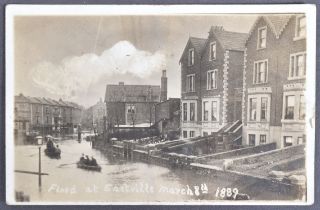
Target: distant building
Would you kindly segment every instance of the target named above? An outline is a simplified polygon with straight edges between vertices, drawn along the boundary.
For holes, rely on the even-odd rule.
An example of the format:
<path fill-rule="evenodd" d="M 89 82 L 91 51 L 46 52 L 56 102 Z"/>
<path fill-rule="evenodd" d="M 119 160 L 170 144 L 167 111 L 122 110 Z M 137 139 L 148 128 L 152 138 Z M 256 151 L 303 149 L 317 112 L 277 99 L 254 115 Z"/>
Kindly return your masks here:
<path fill-rule="evenodd" d="M 270 15 L 258 17 L 251 29 L 245 46 L 244 63 L 243 88 L 244 93 L 243 100 L 242 120 L 244 124 L 243 131 L 243 144 L 248 145 L 258 145 L 272 142 L 276 142 L 278 147 L 282 147 L 304 143 L 305 139 L 305 77 L 307 68 L 306 63 L 306 19 L 304 15 Z"/>
<path fill-rule="evenodd" d="M 238 120 L 241 121 L 242 78 L 243 64 L 244 44 L 248 34 L 228 31 L 219 26 L 214 26 L 210 28 L 208 37 L 204 39 L 200 38 L 190 37 L 186 45 L 180 60 L 181 68 L 181 134 L 182 138 L 189 138 L 209 135 Z"/>
<path fill-rule="evenodd" d="M 51 135 L 55 134 L 59 135 L 72 134 L 75 122 L 73 119 L 73 115 L 77 118 L 81 115 L 82 107 L 74 103 L 61 100 L 57 101 L 52 99 L 40 97 L 28 97 L 21 94 L 15 97 L 15 108 L 14 110 L 15 132 L 21 136 L 25 135 L 29 135 L 33 133 L 37 133 L 41 135 Z"/>
<path fill-rule="evenodd" d="M 169 139 L 178 139 L 180 135 L 180 99 L 178 98 L 168 98 L 170 99 L 161 102 L 155 105 L 155 121 L 158 128 L 160 134 L 165 137 Z"/>
<path fill-rule="evenodd" d="M 107 120 L 110 126 L 127 125 L 134 126 L 140 124 L 154 124 L 155 120 L 154 111 L 155 106 L 160 100 L 160 86 L 148 85 L 125 85 L 122 81 L 117 85 L 107 85 L 105 95 L 105 99 L 107 115 Z"/>
<path fill-rule="evenodd" d="M 100 97 L 100 100 L 94 105 L 85 110 L 83 116 L 82 122 L 82 126 L 87 129 L 92 129 L 96 132 L 101 134 L 104 130 L 104 117 L 106 117 L 106 108 L 105 104 Z"/>

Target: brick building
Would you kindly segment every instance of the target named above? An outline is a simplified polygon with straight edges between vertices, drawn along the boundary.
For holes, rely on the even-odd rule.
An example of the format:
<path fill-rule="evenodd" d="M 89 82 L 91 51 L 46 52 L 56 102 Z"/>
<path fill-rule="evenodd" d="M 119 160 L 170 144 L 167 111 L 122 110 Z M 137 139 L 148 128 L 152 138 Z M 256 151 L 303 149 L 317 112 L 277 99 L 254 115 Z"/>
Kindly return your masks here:
<path fill-rule="evenodd" d="M 159 132 L 162 136 L 166 137 L 169 139 L 175 139 L 179 138 L 180 134 L 180 99 L 178 98 L 170 98 L 155 105 L 155 121 L 158 128 Z"/>
<path fill-rule="evenodd" d="M 306 64 L 306 27 L 305 16 L 301 15 L 270 15 L 258 17 L 251 29 L 247 40 L 245 46 L 243 78 L 243 101 L 242 120 L 244 124 L 243 131 L 243 144 L 248 145 L 255 145 L 273 142 L 276 142 L 278 147 L 281 147 L 303 143 L 305 140 L 305 100 L 304 96 L 305 86 Z"/>
<path fill-rule="evenodd" d="M 35 133 L 46 135 L 48 134 L 52 135 L 55 134 L 59 135 L 72 134 L 75 121 L 73 119 L 73 114 L 75 112 L 76 120 L 80 121 L 79 119 L 82 108 L 74 103 L 63 101 L 61 99 L 58 101 L 51 99 L 47 98 L 35 97 L 28 97 L 21 94 L 15 97 L 14 122 L 15 120 L 15 134 L 19 134 L 19 138 L 30 134 Z"/>
<path fill-rule="evenodd" d="M 94 105 L 85 110 L 83 114 L 82 123 L 81 123 L 83 128 L 91 130 L 92 129 L 101 134 L 104 130 L 104 117 L 106 117 L 106 108 L 105 104 L 100 97 L 100 100 Z"/>
<path fill-rule="evenodd" d="M 138 124 L 153 124 L 155 120 L 154 111 L 155 106 L 160 100 L 160 86 L 146 85 L 125 85 L 122 81 L 117 85 L 107 85 L 106 89 L 105 98 L 106 107 L 107 113 L 107 121 L 111 126 L 126 125 L 134 126 Z"/>
<path fill-rule="evenodd" d="M 241 119 L 242 80 L 244 44 L 248 34 L 226 31 L 221 26 L 214 26 L 210 28 L 208 37 L 205 39 L 190 37 L 184 50 L 180 60 L 181 68 L 181 137 L 186 138 L 207 135 L 218 131 L 225 126 L 231 123 Z"/>

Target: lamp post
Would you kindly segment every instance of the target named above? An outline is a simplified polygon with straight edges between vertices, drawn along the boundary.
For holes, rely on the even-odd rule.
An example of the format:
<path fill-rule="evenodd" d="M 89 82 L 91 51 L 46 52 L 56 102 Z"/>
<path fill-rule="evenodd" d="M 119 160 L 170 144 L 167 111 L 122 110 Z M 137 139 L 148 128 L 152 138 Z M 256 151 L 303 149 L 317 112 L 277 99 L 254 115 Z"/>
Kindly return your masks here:
<path fill-rule="evenodd" d="M 42 180 L 41 179 L 41 145 L 43 144 L 43 140 L 42 136 L 38 136 L 37 139 L 37 143 L 39 147 L 38 150 L 39 148 L 39 161 L 38 165 L 39 163 L 39 167 L 38 170 L 39 168 L 38 175 L 39 179 L 38 181 L 39 191 L 41 191 Z"/>

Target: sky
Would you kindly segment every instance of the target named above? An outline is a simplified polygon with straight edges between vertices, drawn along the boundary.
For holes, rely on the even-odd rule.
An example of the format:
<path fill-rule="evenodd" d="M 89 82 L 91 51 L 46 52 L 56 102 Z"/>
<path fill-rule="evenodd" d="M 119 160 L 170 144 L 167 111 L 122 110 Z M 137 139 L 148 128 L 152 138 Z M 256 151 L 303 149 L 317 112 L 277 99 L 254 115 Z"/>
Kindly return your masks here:
<path fill-rule="evenodd" d="M 104 100 L 104 95 L 107 84 L 117 84 L 121 81 L 128 84 L 160 85 L 161 71 L 166 69 L 168 79 L 168 97 L 180 97 L 180 69 L 179 60 L 190 36 L 202 38 L 207 38 L 211 26 L 223 26 L 225 30 L 248 33 L 257 16 L 253 15 L 183 15 L 178 16 L 19 16 L 15 17 L 14 35 L 15 89 L 15 94 L 23 94 L 28 96 L 49 97 L 56 99 L 62 99 L 75 102 L 86 107 L 93 105 L 101 99 Z"/>

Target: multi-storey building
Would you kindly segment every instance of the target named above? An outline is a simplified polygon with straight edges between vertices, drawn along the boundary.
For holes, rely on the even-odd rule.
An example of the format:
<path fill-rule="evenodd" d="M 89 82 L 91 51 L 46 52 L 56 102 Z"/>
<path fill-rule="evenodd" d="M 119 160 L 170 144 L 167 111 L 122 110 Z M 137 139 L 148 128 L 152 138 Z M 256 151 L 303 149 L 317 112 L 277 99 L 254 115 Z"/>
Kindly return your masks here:
<path fill-rule="evenodd" d="M 245 45 L 243 83 L 243 112 L 242 120 L 244 124 L 243 131 L 243 144 L 248 145 L 255 145 L 273 142 L 277 142 L 277 146 L 281 147 L 298 144 L 305 142 L 305 98 L 304 93 L 305 87 L 306 63 L 306 21 L 304 15 L 270 15 L 258 17 L 251 29 Z"/>
<path fill-rule="evenodd" d="M 114 126 L 123 125 L 134 126 L 138 124 L 154 124 L 154 112 L 155 104 L 160 101 L 160 86 L 148 85 L 126 85 L 122 82 L 120 82 L 119 85 L 107 85 L 106 89 L 105 98 L 107 114 L 107 121 Z"/>
<path fill-rule="evenodd" d="M 86 109 L 83 114 L 82 123 L 81 123 L 83 128 L 91 130 L 93 130 L 98 133 L 100 134 L 104 132 L 104 127 L 106 123 L 105 119 L 104 119 L 106 116 L 106 108 L 105 104 L 100 97 L 100 100 L 94 105 Z"/>
<path fill-rule="evenodd" d="M 73 115 L 75 114 L 76 120 L 80 122 L 80 119 L 76 119 L 81 117 L 81 107 L 73 103 L 60 100 L 58 101 L 51 99 L 47 98 L 35 97 L 26 97 L 21 94 L 15 97 L 15 110 L 14 114 L 15 124 L 15 133 L 23 133 L 24 135 L 28 135 L 34 133 L 45 134 L 43 135 L 52 134 L 72 134 L 74 125 Z"/>
<path fill-rule="evenodd" d="M 182 112 L 181 117 L 181 134 L 182 138 L 190 138 L 198 136 L 207 135 L 218 131 L 230 123 L 241 120 L 242 79 L 243 62 L 244 44 L 248 34 L 226 31 L 221 26 L 214 26 L 210 28 L 208 37 L 205 39 L 190 37 L 184 50 L 180 60 L 181 68 L 181 108 Z"/>
<path fill-rule="evenodd" d="M 162 101 L 155 106 L 155 121 L 158 128 L 160 134 L 164 137 L 170 139 L 178 139 L 180 135 L 180 100 L 179 98 L 169 98 L 168 100 Z"/>

